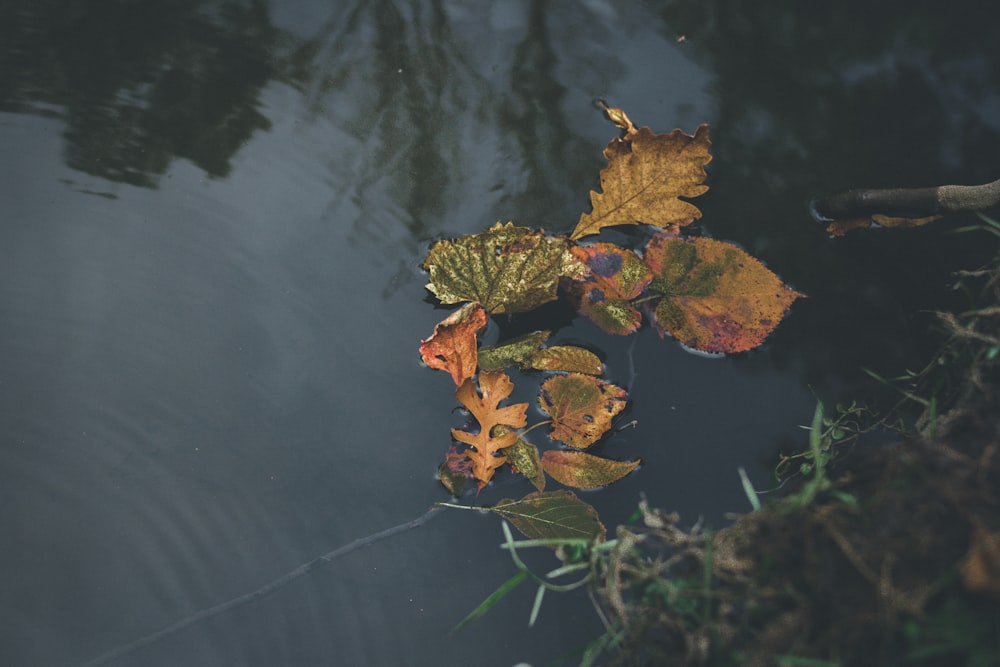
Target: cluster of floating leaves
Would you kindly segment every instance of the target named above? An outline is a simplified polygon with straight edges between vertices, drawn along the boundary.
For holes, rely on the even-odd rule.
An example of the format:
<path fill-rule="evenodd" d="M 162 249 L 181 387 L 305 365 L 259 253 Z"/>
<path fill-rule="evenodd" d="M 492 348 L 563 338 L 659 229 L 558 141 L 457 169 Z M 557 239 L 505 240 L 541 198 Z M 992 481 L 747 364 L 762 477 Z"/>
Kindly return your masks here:
<path fill-rule="evenodd" d="M 491 316 L 530 311 L 565 294 L 579 312 L 609 334 L 628 335 L 638 330 L 645 320 L 662 336 L 667 334 L 691 348 L 714 353 L 739 353 L 758 347 L 777 326 L 791 303 L 802 295 L 788 287 L 761 262 L 733 244 L 702 237 L 685 237 L 682 229 L 702 216 L 689 200 L 707 191 L 705 166 L 711 161 L 708 126 L 701 125 L 692 136 L 678 130 L 658 135 L 645 127 L 637 129 L 622 110 L 604 107 L 612 121 L 624 130 L 624 136 L 612 139 L 603 152 L 609 163 L 600 173 L 601 192 L 591 192 L 592 211 L 582 214 L 568 237 L 499 222 L 482 233 L 436 242 L 422 265 L 431 278 L 427 286 L 442 304 L 466 304 L 440 322 L 419 350 L 427 366 L 449 372 L 457 387 L 456 398 L 477 422 L 471 429 L 452 429 L 453 443 L 440 470 L 441 481 L 454 496 L 460 495 L 469 480 L 483 487 L 504 464 L 525 475 L 538 490 L 524 508 L 550 501 L 563 507 L 568 492 L 544 493 L 546 475 L 567 486 L 584 489 L 604 486 L 622 478 L 639 466 L 639 461 L 616 461 L 583 451 L 602 439 L 628 401 L 625 390 L 599 378 L 604 368 L 597 356 L 582 347 L 546 344 L 551 332 L 539 331 L 488 347 L 479 347 L 479 337 Z M 522 437 L 528 404 L 500 405 L 514 392 L 507 368 L 556 373 L 541 384 L 537 403 L 549 418 L 549 439 L 565 446 L 543 452 Z M 579 240 L 599 233 L 606 227 L 641 224 L 662 228 L 639 250 L 604 242 L 583 243 Z"/>

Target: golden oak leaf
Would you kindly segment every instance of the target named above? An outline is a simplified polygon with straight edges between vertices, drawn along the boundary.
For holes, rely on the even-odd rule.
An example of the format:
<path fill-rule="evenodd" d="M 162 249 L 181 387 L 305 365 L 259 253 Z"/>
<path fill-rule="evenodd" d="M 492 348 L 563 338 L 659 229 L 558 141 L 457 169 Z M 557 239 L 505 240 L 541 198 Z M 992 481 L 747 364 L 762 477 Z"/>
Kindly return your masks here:
<path fill-rule="evenodd" d="M 496 468 L 504 464 L 507 459 L 500 450 L 515 445 L 519 435 L 511 429 L 524 427 L 527 421 L 526 412 L 528 403 L 521 403 L 499 408 L 499 403 L 511 395 L 514 386 L 505 373 L 501 371 L 479 373 L 479 392 L 472 378 L 466 380 L 455 392 L 455 396 L 469 411 L 479 424 L 479 433 L 473 433 L 458 429 L 452 429 L 452 438 L 472 447 L 464 453 L 472 461 L 472 472 L 481 489 L 490 481 Z"/>
<path fill-rule="evenodd" d="M 550 450 L 544 452 L 541 458 L 541 465 L 545 472 L 562 484 L 578 488 L 594 488 L 607 485 L 619 480 L 634 470 L 642 461 L 621 462 L 592 455 L 585 452 L 565 450 Z"/>
<path fill-rule="evenodd" d="M 422 359 L 427 366 L 434 369 L 444 370 L 450 373 L 456 385 L 460 385 L 475 374 L 478 360 L 477 345 L 477 334 L 487 324 L 488 316 L 480 303 L 470 303 L 451 314 L 436 326 L 430 338 L 421 342 L 420 351 Z"/>
<path fill-rule="evenodd" d="M 543 232 L 499 222 L 483 233 L 437 242 L 431 248 L 423 266 L 431 275 L 427 287 L 443 304 L 478 300 L 490 314 L 525 312 L 556 298 L 560 278 L 582 276 L 587 270 L 571 253 L 565 238 L 546 236 Z"/>
<path fill-rule="evenodd" d="M 552 419 L 551 437 L 577 449 L 583 449 L 593 444 L 610 428 L 612 419 L 625 408 L 627 395 L 624 389 L 590 376 L 579 374 L 554 376 L 542 384 L 539 394 L 539 405 Z"/>
<path fill-rule="evenodd" d="M 687 346 L 707 352 L 726 353 L 747 351 L 760 345 L 782 319 L 786 310 L 794 300 L 804 296 L 788 287 L 759 261 L 734 245 L 708 238 L 682 239 L 669 232 L 663 232 L 653 237 L 648 243 L 644 259 L 655 275 L 649 288 L 664 295 L 655 308 L 654 316 L 660 335 L 665 331 Z"/>
<path fill-rule="evenodd" d="M 667 134 L 654 134 L 647 126 L 627 133 L 623 138 L 612 139 L 603 152 L 609 163 L 600 173 L 601 192 L 591 191 L 592 212 L 582 214 L 570 238 L 574 240 L 600 232 L 604 227 L 644 223 L 664 228 L 669 224 L 686 225 L 701 217 L 699 209 L 679 197 L 697 197 L 709 189 L 703 182 L 706 177 L 705 166 L 711 160 L 708 125 L 700 125 L 694 135 L 687 135 L 677 129 Z"/>

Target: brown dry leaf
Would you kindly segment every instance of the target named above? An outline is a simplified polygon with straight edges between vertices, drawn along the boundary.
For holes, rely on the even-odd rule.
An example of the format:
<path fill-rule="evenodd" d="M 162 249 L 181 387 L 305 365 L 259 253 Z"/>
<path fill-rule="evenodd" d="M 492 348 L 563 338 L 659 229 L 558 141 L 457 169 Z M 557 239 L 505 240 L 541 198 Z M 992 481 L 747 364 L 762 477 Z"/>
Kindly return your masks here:
<path fill-rule="evenodd" d="M 854 218 L 835 220 L 828 225 L 826 230 L 829 235 L 835 237 L 843 236 L 856 229 L 868 228 L 873 224 L 869 217 Z"/>
<path fill-rule="evenodd" d="M 843 236 L 856 229 L 868 228 L 874 224 L 885 228 L 909 228 L 923 226 L 942 218 L 942 215 L 934 215 L 926 217 L 916 218 L 896 217 L 878 214 L 874 214 L 869 217 L 863 217 L 840 220 L 835 220 L 828 225 L 827 232 L 832 236 Z"/>
<path fill-rule="evenodd" d="M 539 405 L 552 419 L 551 437 L 577 449 L 583 449 L 592 445 L 609 430 L 613 418 L 623 410 L 627 401 L 627 394 L 624 389 L 590 376 L 579 374 L 571 374 L 552 377 L 542 384 L 539 394 Z"/>
<path fill-rule="evenodd" d="M 525 427 L 527 402 L 499 408 L 499 403 L 511 395 L 514 385 L 503 371 L 479 373 L 479 392 L 473 379 L 466 380 L 456 391 L 455 396 L 469 411 L 480 425 L 478 434 L 454 428 L 451 432 L 453 439 L 473 447 L 464 453 L 472 462 L 472 472 L 481 489 L 490 481 L 496 468 L 504 464 L 507 459 L 500 450 L 515 445 L 519 435 L 511 429 Z"/>
<path fill-rule="evenodd" d="M 1000 600 L 1000 532 L 991 532 L 986 526 L 976 523 L 973 533 L 971 546 L 961 569 L 963 583 L 968 590 L 988 595 Z"/>
<path fill-rule="evenodd" d="M 477 365 L 477 334 L 487 324 L 488 316 L 480 303 L 470 303 L 451 314 L 436 326 L 430 338 L 421 342 L 420 351 L 423 362 L 430 368 L 444 370 L 450 373 L 456 385 L 460 385 L 475 374 Z"/>
<path fill-rule="evenodd" d="M 544 452 L 541 459 L 541 465 L 545 472 L 562 484 L 578 488 L 594 488 L 608 485 L 623 478 L 635 469 L 642 461 L 622 462 L 595 456 L 585 452 L 562 450 L 550 450 Z"/>
<path fill-rule="evenodd" d="M 647 127 L 628 132 L 625 137 L 613 139 L 603 151 L 609 163 L 600 173 L 601 192 L 591 191 L 592 212 L 582 214 L 570 238 L 574 240 L 597 233 L 605 227 L 643 223 L 665 228 L 669 224 L 686 225 L 701 217 L 699 209 L 679 197 L 697 197 L 709 189 L 703 182 L 706 178 L 705 165 L 711 161 L 708 125 L 698 126 L 694 135 L 687 135 L 678 129 L 666 134 L 655 134 Z"/>

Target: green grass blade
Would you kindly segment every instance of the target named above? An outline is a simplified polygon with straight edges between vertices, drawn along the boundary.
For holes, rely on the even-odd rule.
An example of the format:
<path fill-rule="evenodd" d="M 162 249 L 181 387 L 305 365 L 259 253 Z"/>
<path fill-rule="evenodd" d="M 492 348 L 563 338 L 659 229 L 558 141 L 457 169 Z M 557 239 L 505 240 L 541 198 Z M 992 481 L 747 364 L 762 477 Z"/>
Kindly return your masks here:
<path fill-rule="evenodd" d="M 539 613 L 543 599 L 546 587 L 540 585 L 537 590 L 533 606 L 529 618 L 529 627 L 533 627 Z"/>
<path fill-rule="evenodd" d="M 451 630 L 452 635 L 457 632 L 468 623 L 484 614 L 502 598 L 528 577 L 528 573 L 524 571 L 519 571 L 518 573 L 505 582 L 491 594 L 475 609 Z"/>
<path fill-rule="evenodd" d="M 753 511 L 759 511 L 761 508 L 761 503 L 751 481 L 747 475 L 745 470 L 742 466 L 738 467 L 738 471 L 744 491 Z"/>

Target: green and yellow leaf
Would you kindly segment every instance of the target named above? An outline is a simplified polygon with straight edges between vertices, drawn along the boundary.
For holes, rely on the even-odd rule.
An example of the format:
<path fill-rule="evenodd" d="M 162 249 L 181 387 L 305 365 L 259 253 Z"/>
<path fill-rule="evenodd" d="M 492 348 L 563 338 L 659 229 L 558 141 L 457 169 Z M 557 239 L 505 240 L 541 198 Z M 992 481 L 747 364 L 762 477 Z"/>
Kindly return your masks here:
<path fill-rule="evenodd" d="M 581 373 L 591 375 L 601 375 L 604 371 L 603 364 L 598 356 L 587 349 L 575 346 L 552 346 L 540 349 L 530 356 L 525 363 L 526 367 L 537 370 Z"/>
<path fill-rule="evenodd" d="M 534 492 L 519 500 L 504 499 L 488 509 L 506 519 L 530 539 L 584 539 L 594 541 L 604 541 L 606 534 L 606 530 L 593 507 L 582 501 L 574 494 L 566 489 L 553 492 Z"/>
<path fill-rule="evenodd" d="M 478 301 L 491 314 L 513 313 L 528 311 L 556 298 L 560 278 L 580 277 L 587 270 L 571 253 L 565 238 L 546 236 L 543 232 L 499 222 L 483 233 L 434 243 L 423 265 L 431 276 L 427 287 L 443 303 Z"/>
<path fill-rule="evenodd" d="M 627 394 L 625 390 L 614 385 L 583 374 L 553 376 L 542 384 L 539 394 L 539 404 L 542 410 L 552 418 L 551 437 L 577 449 L 587 448 L 597 441 L 610 429 L 613 418 L 623 410 L 627 401 Z"/>
<path fill-rule="evenodd" d="M 500 344 L 494 346 L 484 347 L 479 350 L 479 365 L 482 370 L 500 370 L 515 365 L 523 367 L 538 350 L 551 333 L 550 331 L 537 331 L 522 335 Z"/>
<path fill-rule="evenodd" d="M 592 455 L 585 452 L 565 450 L 550 450 L 543 453 L 540 466 L 555 480 L 567 486 L 578 488 L 594 488 L 608 485 L 621 479 L 634 470 L 642 461 L 622 462 Z"/>
<path fill-rule="evenodd" d="M 515 472 L 522 474 L 533 484 L 538 491 L 543 491 L 545 486 L 545 477 L 541 466 L 539 453 L 536 446 L 524 440 L 519 438 L 515 444 L 505 449 L 504 453 Z"/>

